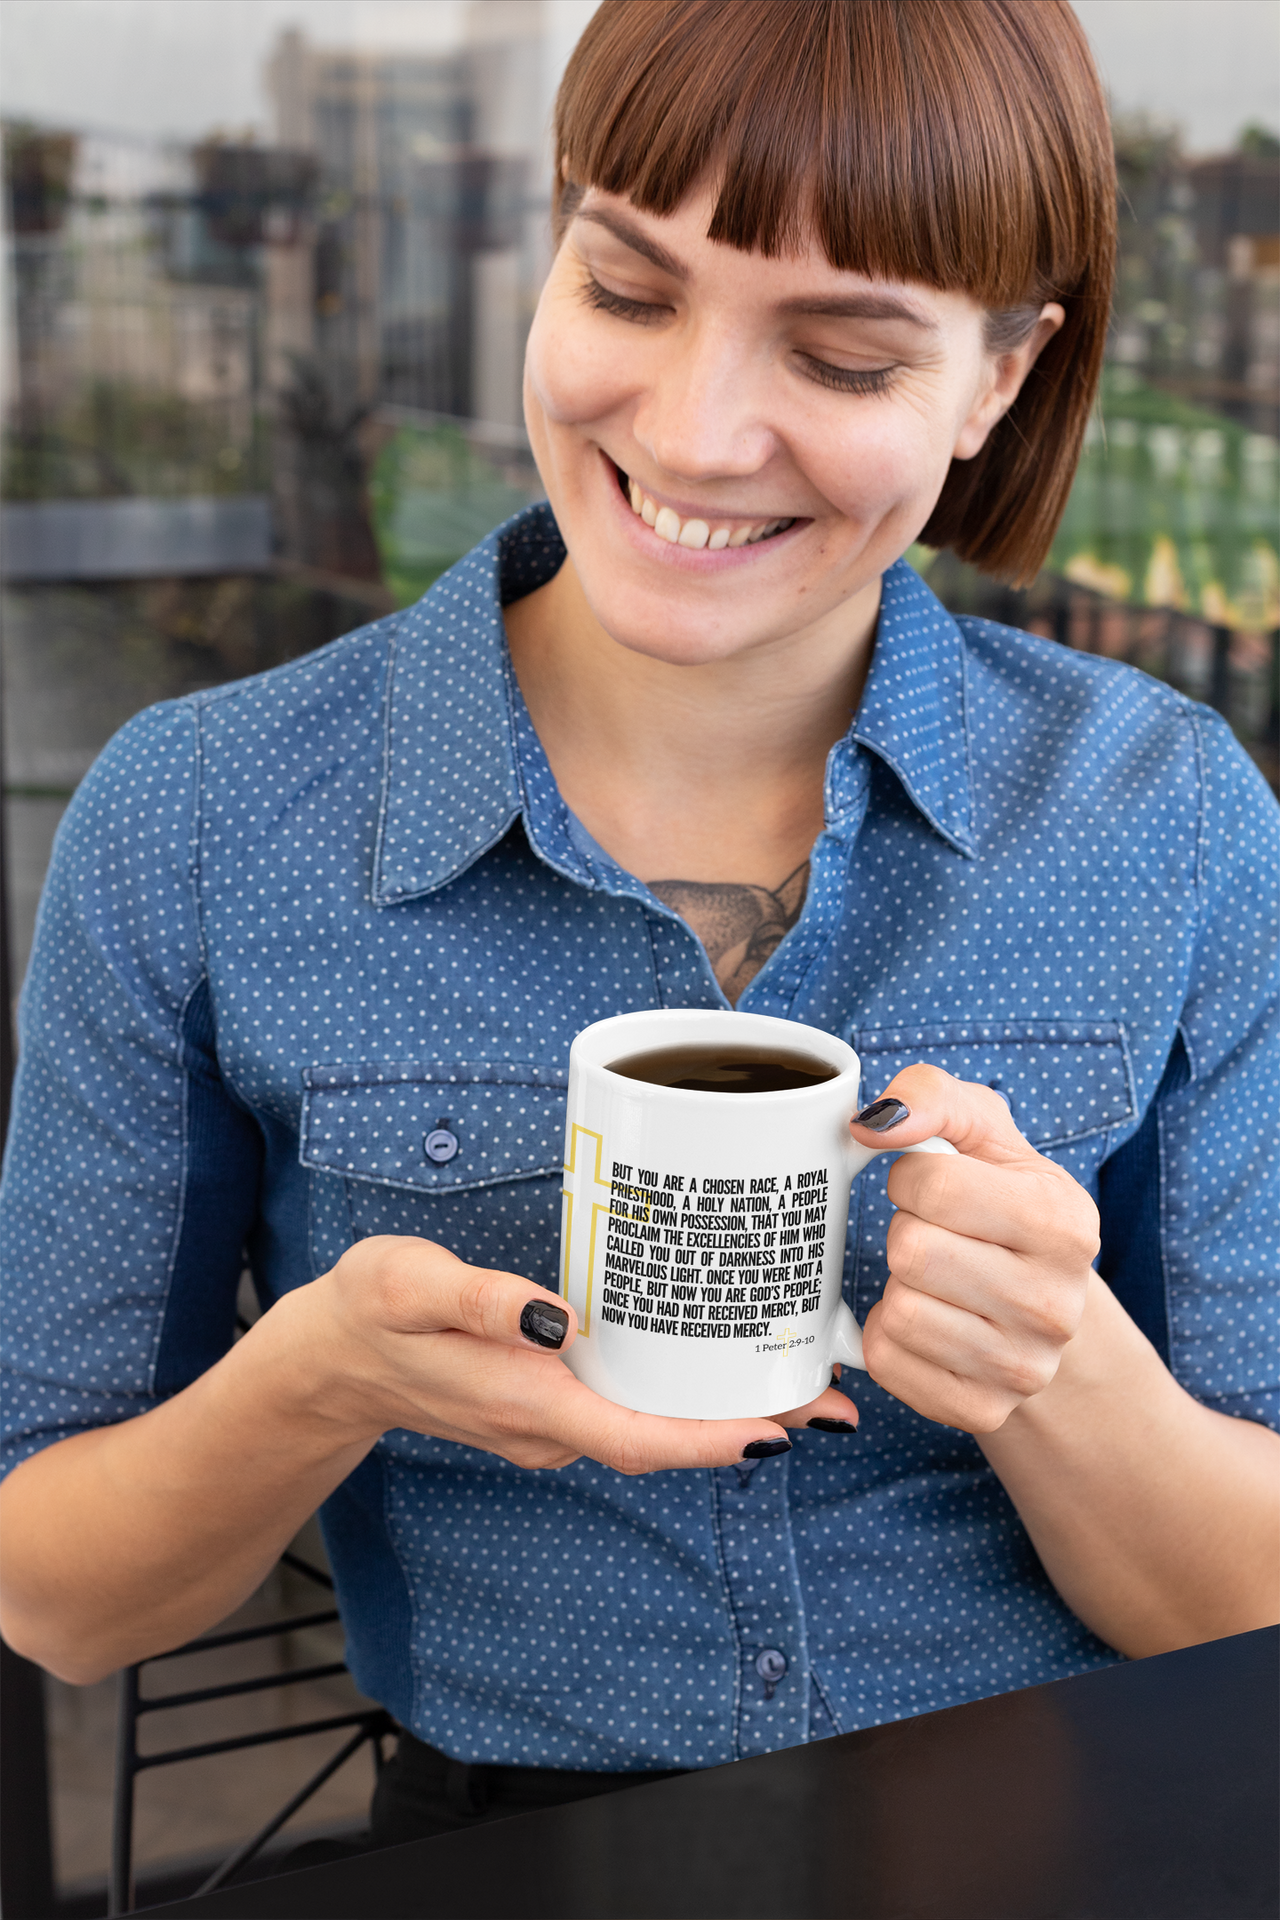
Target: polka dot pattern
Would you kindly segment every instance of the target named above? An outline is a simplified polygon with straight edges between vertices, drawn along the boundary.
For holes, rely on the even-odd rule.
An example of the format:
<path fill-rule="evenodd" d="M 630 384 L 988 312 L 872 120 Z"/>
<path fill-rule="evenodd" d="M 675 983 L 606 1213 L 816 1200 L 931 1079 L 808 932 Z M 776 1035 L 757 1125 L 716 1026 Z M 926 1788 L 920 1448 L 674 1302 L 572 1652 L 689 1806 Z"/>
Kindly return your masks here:
<path fill-rule="evenodd" d="M 227 1104 L 255 1116 L 268 1146 L 253 1245 L 264 1298 L 308 1281 L 369 1233 L 422 1233 L 468 1259 L 555 1285 L 565 1067 L 572 1036 L 590 1021 L 636 1008 L 725 1004 L 703 950 L 685 924 L 590 840 L 566 811 L 508 665 L 499 608 L 552 576 L 564 552 L 546 507 L 521 515 L 442 578 L 420 604 L 281 670 L 140 714 L 110 745 L 80 789 L 60 832 L 23 999 L 21 1062 L 4 1188 L 6 1467 L 69 1432 L 134 1415 L 156 1400 L 161 1348 L 194 1307 L 180 1249 L 213 1149 L 192 1125 L 190 1011 L 208 993 Z M 1187 1082 L 1159 1103 L 1160 1235 L 1173 1369 L 1190 1391 L 1220 1409 L 1277 1423 L 1274 1191 L 1276 807 L 1218 718 L 1137 673 L 979 620 L 953 620 L 905 564 L 886 575 L 875 657 L 856 724 L 831 753 L 805 911 L 740 1002 L 850 1037 L 864 1058 L 867 1098 L 915 1059 L 1000 1088 L 1025 1135 L 1098 1194 L 1103 1166 L 1139 1131 L 1177 1043 Z M 1050 1587 L 1007 1498 L 972 1439 L 927 1422 L 861 1379 L 859 1439 L 800 1432 L 789 1456 L 721 1471 L 624 1479 L 588 1461 L 543 1473 L 412 1432 L 390 1432 L 325 1514 L 355 1673 L 422 1737 L 461 1758 L 612 1770 L 707 1765 L 1102 1665 L 1116 1657 L 1081 1626 Z M 846 1266 L 847 1295 L 863 1314 L 885 1286 L 886 1164 L 875 1163 L 854 1191 Z M 424 1143 L 443 1128 L 458 1144 L 439 1161 Z"/>
<path fill-rule="evenodd" d="M 307 1069 L 301 1124 L 301 1157 L 304 1164 L 385 1184 L 452 1193 L 561 1171 L 567 1072 L 516 1063 L 459 1062 L 448 1071 L 405 1066 Z M 427 1144 L 435 1131 L 445 1134 L 446 1161 L 434 1161 Z"/>

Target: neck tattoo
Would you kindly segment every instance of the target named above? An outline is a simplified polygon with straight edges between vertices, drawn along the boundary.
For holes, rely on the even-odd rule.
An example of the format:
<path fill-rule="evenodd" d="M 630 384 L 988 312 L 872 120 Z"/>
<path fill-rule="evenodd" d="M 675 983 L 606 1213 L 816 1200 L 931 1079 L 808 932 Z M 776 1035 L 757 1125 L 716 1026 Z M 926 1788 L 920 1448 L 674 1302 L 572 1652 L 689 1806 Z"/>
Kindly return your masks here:
<path fill-rule="evenodd" d="M 647 882 L 651 892 L 685 919 L 703 943 L 725 996 L 734 1004 L 799 918 L 805 898 L 810 867 L 807 859 L 775 889 L 757 885 L 664 879 Z"/>

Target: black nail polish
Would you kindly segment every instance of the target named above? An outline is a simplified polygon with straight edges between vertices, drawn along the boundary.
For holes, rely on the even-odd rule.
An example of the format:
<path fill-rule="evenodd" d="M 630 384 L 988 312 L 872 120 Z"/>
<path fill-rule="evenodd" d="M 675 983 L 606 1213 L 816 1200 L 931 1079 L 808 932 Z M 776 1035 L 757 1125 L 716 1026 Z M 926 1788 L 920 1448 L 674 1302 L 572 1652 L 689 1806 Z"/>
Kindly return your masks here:
<path fill-rule="evenodd" d="M 764 1439 L 751 1442 L 744 1448 L 743 1459 L 763 1459 L 784 1453 L 791 1450 L 791 1442 L 782 1438 L 769 1440 Z"/>
<path fill-rule="evenodd" d="M 895 1098 L 885 1098 L 872 1103 L 855 1116 L 854 1124 L 878 1133 L 890 1130 L 910 1117 L 910 1109 L 906 1104 Z"/>
<path fill-rule="evenodd" d="M 811 1419 L 807 1424 L 810 1428 L 829 1433 L 853 1433 L 857 1431 L 856 1425 L 847 1421 L 819 1417 Z"/>
<path fill-rule="evenodd" d="M 839 1369 L 835 1368 L 833 1370 L 829 1384 L 832 1387 L 839 1388 L 841 1377 Z"/>
<path fill-rule="evenodd" d="M 543 1348 L 558 1349 L 563 1345 L 569 1326 L 568 1315 L 562 1308 L 540 1300 L 530 1300 L 523 1309 L 520 1318 L 520 1331 L 526 1339 Z"/>

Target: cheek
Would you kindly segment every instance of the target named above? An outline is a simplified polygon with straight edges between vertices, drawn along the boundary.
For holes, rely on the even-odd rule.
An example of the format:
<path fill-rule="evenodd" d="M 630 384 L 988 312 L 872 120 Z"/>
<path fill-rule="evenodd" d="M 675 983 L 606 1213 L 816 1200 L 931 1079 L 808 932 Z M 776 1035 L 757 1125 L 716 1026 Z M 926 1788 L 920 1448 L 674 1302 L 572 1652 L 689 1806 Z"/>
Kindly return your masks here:
<path fill-rule="evenodd" d="M 526 380 L 533 400 L 549 423 L 570 426 L 599 421 L 626 401 L 628 385 L 619 366 L 619 356 L 602 345 L 588 315 L 572 302 L 544 302 L 538 309 L 529 337 L 526 359 Z"/>
<path fill-rule="evenodd" d="M 929 497 L 936 498 L 951 464 L 951 442 L 936 420 L 924 417 L 913 408 L 900 405 L 865 415 L 849 433 L 832 439 L 817 438 L 807 470 L 826 497 L 848 518 L 860 521 Z"/>

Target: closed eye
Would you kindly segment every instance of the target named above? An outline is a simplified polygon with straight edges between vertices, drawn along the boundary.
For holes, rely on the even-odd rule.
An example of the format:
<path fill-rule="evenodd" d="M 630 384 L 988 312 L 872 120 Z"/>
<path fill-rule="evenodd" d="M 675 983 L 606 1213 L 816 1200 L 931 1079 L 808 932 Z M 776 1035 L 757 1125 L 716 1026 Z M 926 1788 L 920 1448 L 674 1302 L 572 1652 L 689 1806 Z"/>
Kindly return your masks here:
<path fill-rule="evenodd" d="M 580 290 L 580 296 L 591 309 L 642 324 L 650 324 L 672 310 L 662 303 L 641 301 L 615 292 L 602 285 L 593 275 L 589 275 Z"/>
<path fill-rule="evenodd" d="M 815 358 L 807 354 L 800 354 L 800 359 L 806 375 L 818 384 L 835 391 L 864 395 L 880 394 L 886 390 L 896 369 L 892 366 L 868 370 L 860 370 L 841 368 Z"/>
<path fill-rule="evenodd" d="M 859 395 L 874 395 L 885 391 L 896 369 L 892 366 L 868 370 L 841 368 L 806 354 L 798 356 L 807 377 L 830 390 Z M 594 275 L 588 274 L 580 290 L 580 297 L 589 308 L 642 325 L 652 324 L 672 311 L 665 303 L 643 301 L 614 291 L 603 285 Z"/>

